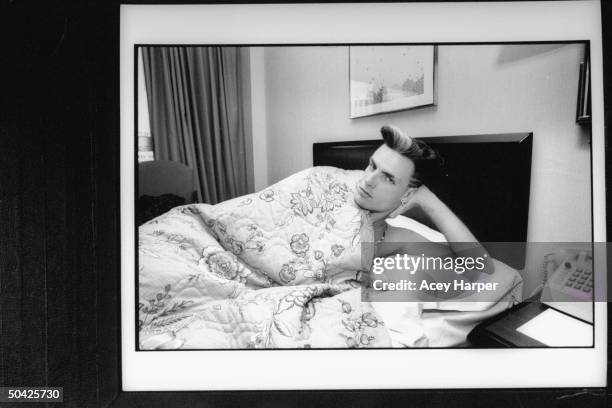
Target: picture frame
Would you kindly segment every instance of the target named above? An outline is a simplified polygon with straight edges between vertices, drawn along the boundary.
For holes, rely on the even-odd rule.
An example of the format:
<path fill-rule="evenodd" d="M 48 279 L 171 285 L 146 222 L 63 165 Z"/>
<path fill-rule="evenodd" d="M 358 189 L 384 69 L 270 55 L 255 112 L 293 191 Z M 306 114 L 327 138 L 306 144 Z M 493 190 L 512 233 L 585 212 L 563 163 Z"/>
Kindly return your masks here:
<path fill-rule="evenodd" d="M 350 119 L 431 106 L 435 105 L 436 99 L 437 45 L 354 45 L 349 47 L 349 77 Z M 393 64 L 388 63 L 393 60 Z"/>
<path fill-rule="evenodd" d="M 295 350 L 269 350 L 264 353 L 227 350 L 180 351 L 168 350 L 161 353 L 135 350 L 134 285 L 134 259 L 133 254 L 134 242 L 132 214 L 134 209 L 128 198 L 133 196 L 133 186 L 130 180 L 124 180 L 121 197 L 126 199 L 122 215 L 122 247 L 130 250 L 122 250 L 123 292 L 127 294 L 122 300 L 122 389 L 129 391 L 241 390 L 254 389 L 284 390 L 295 389 L 360 389 L 435 388 L 447 386 L 432 380 L 434 373 L 429 369 L 446 361 L 441 354 L 430 350 L 412 350 L 408 353 L 388 352 L 394 356 L 389 359 L 382 357 L 388 350 L 310 350 L 308 354 Z M 378 28 L 378 35 L 374 36 L 375 29 L 371 28 L 368 36 L 363 36 L 363 26 L 370 17 L 361 10 L 353 10 L 355 19 L 334 19 L 333 29 L 323 35 L 310 31 L 305 34 L 289 23 L 290 7 L 275 7 L 273 11 L 254 10 L 250 24 L 273 21 L 278 22 L 270 32 L 262 31 L 257 38 L 250 37 L 251 28 L 244 26 L 233 31 L 222 30 L 219 24 L 230 16 L 231 11 L 221 7 L 203 11 L 194 6 L 183 6 L 180 20 L 177 13 L 170 22 L 164 10 L 147 9 L 145 14 L 138 13 L 137 6 L 127 6 L 139 28 L 127 25 L 131 18 L 126 17 L 122 21 L 128 28 L 121 50 L 122 90 L 133 89 L 135 45 L 190 45 L 279 46 L 325 44 L 340 46 L 371 44 L 410 44 L 414 45 L 529 42 L 530 36 L 539 37 L 543 28 L 534 25 L 531 33 L 521 32 L 523 41 L 516 41 L 516 26 L 509 25 L 497 32 L 487 41 L 480 30 L 459 37 L 435 34 L 432 27 L 418 26 L 416 19 L 408 34 L 405 27 L 398 32 L 381 35 L 382 25 Z M 182 368 L 210 364 L 226 364 L 240 358 L 240 377 L 252 379 L 247 387 L 243 381 L 217 375 L 201 375 Z M 123 109 L 122 114 L 122 145 L 123 168 L 132 171 L 133 144 L 128 140 L 134 133 L 133 110 Z M 485 359 L 484 354 L 475 353 L 471 356 L 472 370 L 490 366 L 493 353 L 499 366 L 514 364 L 517 358 L 505 353 L 493 352 Z M 255 370 L 265 364 L 267 372 L 276 372 L 289 357 L 295 366 L 311 368 L 282 377 L 257 375 Z M 378 360 L 386 364 L 374 378 L 360 376 L 363 365 L 352 356 L 356 353 L 370 361 Z M 492 388 L 509 386 L 512 377 L 527 381 L 524 376 L 503 372 L 505 377 L 489 376 L 496 384 L 484 385 L 479 379 L 478 386 Z M 336 366 L 321 372 L 308 364 L 314 359 L 319 359 L 329 352 L 333 352 Z M 408 374 L 399 379 L 393 375 L 393 367 L 409 363 L 423 365 L 424 371 Z M 548 372 L 531 377 L 530 386 L 547 387 L 556 385 L 554 377 Z M 301 17 L 302 29 L 317 19 L 322 9 L 330 6 L 321 5 Z M 548 42 L 568 42 L 567 38 L 584 38 L 584 33 L 558 34 Z M 133 95 L 124 90 L 121 106 L 133 106 Z M 335 72 L 341 74 L 343 82 L 348 74 L 348 65 L 345 61 Z M 566 355 L 563 350 L 556 350 L 560 354 L 546 353 L 546 359 L 560 358 Z M 158 375 L 153 368 L 161 365 L 172 377 Z M 333 11 L 344 15 L 352 9 L 347 5 Z M 376 12 L 392 16 L 392 10 L 376 8 Z M 421 110 L 419 120 L 427 117 L 433 111 Z M 523 18 L 527 13 L 521 8 L 514 18 Z M 601 128 L 598 134 L 593 140 L 601 143 Z M 343 91 L 338 100 L 344 103 L 346 95 Z M 273 76 L 265 75 L 266 82 L 275 80 Z M 316 115 L 307 117 L 313 120 L 324 118 Z M 307 65 L 300 65 L 300 69 L 313 70 Z M 356 130 L 354 121 L 347 127 Z M 444 15 L 448 26 L 450 13 Z M 532 18 L 544 18 L 530 12 Z M 153 32 L 150 27 L 164 27 Z M 458 388 L 470 385 L 455 383 Z M 527 358 L 528 350 L 521 356 Z M 210 23 L 203 24 L 203 18 Z M 305 102 L 311 104 L 312 98 Z"/>
<path fill-rule="evenodd" d="M 578 92 L 576 114 L 576 122 L 582 125 L 589 124 L 591 121 L 591 101 L 590 72 L 590 58 L 588 48 L 585 52 L 584 62 L 580 63 Z"/>

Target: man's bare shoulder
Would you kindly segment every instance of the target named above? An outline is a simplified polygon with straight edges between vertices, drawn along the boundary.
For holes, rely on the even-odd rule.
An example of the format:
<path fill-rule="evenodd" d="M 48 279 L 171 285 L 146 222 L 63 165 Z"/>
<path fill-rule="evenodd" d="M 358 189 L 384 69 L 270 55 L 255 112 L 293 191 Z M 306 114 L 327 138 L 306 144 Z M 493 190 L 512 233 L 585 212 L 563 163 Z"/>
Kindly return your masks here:
<path fill-rule="evenodd" d="M 414 231 L 404 228 L 389 225 L 388 224 L 384 242 L 389 243 L 393 242 L 396 243 L 425 242 L 431 242 L 423 236 Z"/>
<path fill-rule="evenodd" d="M 433 256 L 448 253 L 449 249 L 448 245 L 430 241 L 422 235 L 414 231 L 405 228 L 390 226 L 389 224 L 384 240 L 384 244 L 377 247 L 377 256 L 388 256 L 399 253 L 416 254 L 428 254 Z"/>

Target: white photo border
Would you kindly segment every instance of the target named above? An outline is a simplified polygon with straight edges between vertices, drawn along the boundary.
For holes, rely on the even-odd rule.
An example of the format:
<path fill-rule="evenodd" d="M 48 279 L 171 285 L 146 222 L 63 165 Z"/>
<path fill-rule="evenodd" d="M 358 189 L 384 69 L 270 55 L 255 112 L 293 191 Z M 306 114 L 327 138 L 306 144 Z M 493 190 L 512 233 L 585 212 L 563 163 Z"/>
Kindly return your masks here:
<path fill-rule="evenodd" d="M 605 184 L 602 38 L 599 1 L 540 2 L 336 4 L 198 5 L 122 5 L 120 11 L 120 67 L 121 259 L 121 350 L 123 391 L 352 389 L 483 388 L 603 387 L 606 383 L 607 311 L 605 302 L 595 303 L 595 347 L 583 349 L 501 349 L 337 350 L 187 351 L 139 352 L 135 351 L 134 188 L 134 119 L 135 44 L 230 44 L 253 45 L 271 44 L 462 43 L 590 41 L 592 93 L 593 231 L 594 241 L 605 241 Z"/>

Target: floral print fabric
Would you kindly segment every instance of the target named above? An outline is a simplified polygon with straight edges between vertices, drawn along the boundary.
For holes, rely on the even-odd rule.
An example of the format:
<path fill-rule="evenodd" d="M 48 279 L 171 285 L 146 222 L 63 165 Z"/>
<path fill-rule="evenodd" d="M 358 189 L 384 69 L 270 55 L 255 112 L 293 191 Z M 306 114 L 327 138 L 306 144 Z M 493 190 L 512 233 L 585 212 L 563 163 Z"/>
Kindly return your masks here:
<path fill-rule="evenodd" d="M 361 302 L 360 277 L 364 270 L 360 242 L 369 240 L 371 228 L 363 211 L 354 204 L 352 190 L 361 173 L 328 167 L 317 167 L 294 174 L 262 191 L 214 205 L 198 204 L 179 207 L 139 227 L 139 345 L 141 349 L 296 348 L 385 347 L 391 344 L 383 323 L 369 304 Z"/>

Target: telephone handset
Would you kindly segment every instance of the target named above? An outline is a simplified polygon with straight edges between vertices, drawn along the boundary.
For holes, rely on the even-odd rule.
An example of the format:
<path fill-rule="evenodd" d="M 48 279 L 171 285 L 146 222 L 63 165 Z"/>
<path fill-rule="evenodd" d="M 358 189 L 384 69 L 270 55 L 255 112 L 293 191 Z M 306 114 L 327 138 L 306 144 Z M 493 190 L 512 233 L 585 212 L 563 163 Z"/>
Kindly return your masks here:
<path fill-rule="evenodd" d="M 585 320 L 592 322 L 593 280 L 593 260 L 591 251 L 584 249 L 563 248 L 546 255 L 544 261 L 544 282 L 541 297 L 541 301 L 555 308 Z"/>

